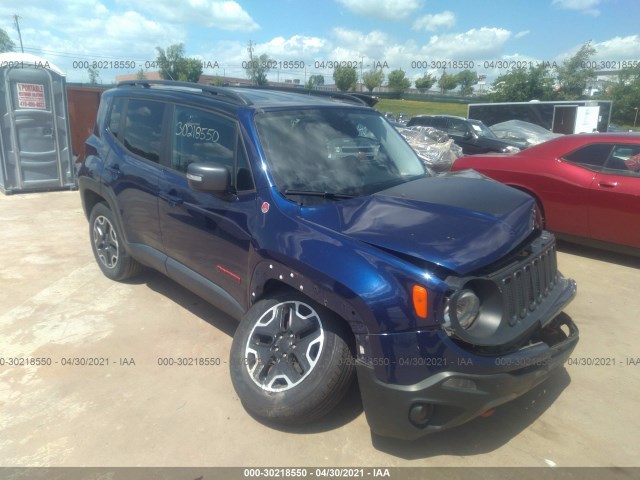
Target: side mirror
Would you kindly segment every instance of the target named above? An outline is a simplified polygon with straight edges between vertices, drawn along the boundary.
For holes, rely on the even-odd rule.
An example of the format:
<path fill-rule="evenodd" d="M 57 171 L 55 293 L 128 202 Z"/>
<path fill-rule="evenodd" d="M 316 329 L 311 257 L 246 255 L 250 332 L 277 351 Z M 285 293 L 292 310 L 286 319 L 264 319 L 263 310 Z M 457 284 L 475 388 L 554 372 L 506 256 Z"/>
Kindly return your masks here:
<path fill-rule="evenodd" d="M 188 165 L 187 172 L 187 179 L 190 188 L 196 191 L 212 193 L 217 195 L 224 196 L 231 194 L 231 175 L 228 169 L 220 164 L 212 163 L 200 163 L 196 162 Z"/>

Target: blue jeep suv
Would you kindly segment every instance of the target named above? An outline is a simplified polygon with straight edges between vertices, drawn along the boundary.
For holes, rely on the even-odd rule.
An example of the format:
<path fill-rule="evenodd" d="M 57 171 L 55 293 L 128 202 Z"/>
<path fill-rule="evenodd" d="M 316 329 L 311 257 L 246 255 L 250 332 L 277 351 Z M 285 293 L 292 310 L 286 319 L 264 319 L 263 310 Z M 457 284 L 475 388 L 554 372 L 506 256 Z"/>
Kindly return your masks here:
<path fill-rule="evenodd" d="M 240 321 L 230 353 L 230 373 L 237 393 L 248 412 L 270 423 L 293 424 L 315 421 L 337 406 L 356 376 L 369 426 L 376 434 L 410 439 L 464 423 L 530 390 L 563 364 L 579 340 L 573 321 L 561 311 L 574 297 L 577 285 L 557 272 L 555 237 L 542 229 L 535 201 L 529 196 L 470 171 L 431 177 L 414 152 L 383 116 L 354 95 L 207 86 L 190 83 L 142 81 L 123 83 L 103 94 L 93 135 L 88 138 L 79 173 L 79 187 L 96 262 L 107 277 L 120 281 L 130 278 L 147 266 L 158 270 Z"/>

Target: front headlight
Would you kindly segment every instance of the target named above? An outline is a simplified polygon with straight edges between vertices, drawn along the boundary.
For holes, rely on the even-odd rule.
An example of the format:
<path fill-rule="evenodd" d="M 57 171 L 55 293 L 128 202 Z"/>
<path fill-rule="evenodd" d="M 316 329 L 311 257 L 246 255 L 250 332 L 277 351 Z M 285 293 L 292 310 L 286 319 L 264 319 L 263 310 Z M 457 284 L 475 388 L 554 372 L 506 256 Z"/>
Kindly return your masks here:
<path fill-rule="evenodd" d="M 456 324 L 466 330 L 470 328 L 477 318 L 480 312 L 480 298 L 471 290 L 465 289 L 457 292 L 451 297 L 447 301 L 444 312 L 445 322 Z"/>
<path fill-rule="evenodd" d="M 475 279 L 465 283 L 459 290 L 453 292 L 446 298 L 443 312 L 444 320 L 443 327 L 449 335 L 453 335 L 471 344 L 484 345 L 492 343 L 503 322 L 503 312 L 504 308 L 502 294 L 496 283 L 488 279 Z"/>

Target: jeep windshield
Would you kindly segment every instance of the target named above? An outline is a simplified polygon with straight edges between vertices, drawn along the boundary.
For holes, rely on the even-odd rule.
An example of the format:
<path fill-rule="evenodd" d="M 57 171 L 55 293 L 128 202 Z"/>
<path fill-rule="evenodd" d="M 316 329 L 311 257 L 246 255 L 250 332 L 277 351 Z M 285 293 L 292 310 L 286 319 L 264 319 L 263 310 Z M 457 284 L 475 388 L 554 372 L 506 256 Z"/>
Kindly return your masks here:
<path fill-rule="evenodd" d="M 338 107 L 334 108 L 301 109 L 282 111 L 267 111 L 256 115 L 256 123 L 270 173 L 279 191 L 287 197 L 305 198 L 300 203 L 307 203 L 330 200 L 335 201 L 357 196 L 368 195 L 414 179 L 426 175 L 425 169 L 419 158 L 392 126 L 377 113 Z"/>

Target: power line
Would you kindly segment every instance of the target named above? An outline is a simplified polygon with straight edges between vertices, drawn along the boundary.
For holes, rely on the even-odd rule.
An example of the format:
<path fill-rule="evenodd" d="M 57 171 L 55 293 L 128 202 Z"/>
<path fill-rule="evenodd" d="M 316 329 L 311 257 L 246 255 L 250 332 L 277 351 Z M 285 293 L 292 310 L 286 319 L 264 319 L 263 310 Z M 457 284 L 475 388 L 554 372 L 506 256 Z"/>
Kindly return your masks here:
<path fill-rule="evenodd" d="M 89 61 L 119 61 L 124 60 L 122 56 L 115 57 L 108 55 L 84 54 L 61 51 L 28 46 L 23 48 L 25 51 L 43 56 L 58 57 L 62 59 Z M 315 74 L 320 74 L 324 75 L 325 71 L 318 69 L 313 69 L 310 65 L 303 70 L 281 69 L 278 74 L 296 78 L 305 78 L 306 82 L 306 75 Z M 229 71 L 238 71 L 237 75 L 241 75 L 244 71 L 244 66 L 240 64 L 223 63 L 219 63 L 219 68 Z M 135 63 L 135 68 L 142 68 L 145 61 L 155 62 L 155 59 L 149 60 L 142 60 L 138 58 L 130 58 L 129 61 Z M 255 49 L 255 43 L 250 41 L 247 50 L 252 58 Z M 271 73 L 276 73 L 280 69 L 274 68 Z"/>
<path fill-rule="evenodd" d="M 90 60 L 94 59 L 105 60 L 113 60 L 113 61 L 122 59 L 122 57 L 118 57 L 106 56 L 91 54 L 90 55 L 84 54 L 64 52 L 33 47 L 26 47 L 25 50 L 31 52 L 50 55 L 64 58 L 77 59 L 85 59 Z"/>

